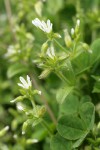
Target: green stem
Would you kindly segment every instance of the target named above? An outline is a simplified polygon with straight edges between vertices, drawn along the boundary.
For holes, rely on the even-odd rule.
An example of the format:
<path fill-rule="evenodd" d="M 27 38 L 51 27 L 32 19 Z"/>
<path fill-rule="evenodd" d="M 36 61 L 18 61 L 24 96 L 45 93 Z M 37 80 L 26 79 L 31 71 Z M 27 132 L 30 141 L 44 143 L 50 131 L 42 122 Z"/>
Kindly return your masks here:
<path fill-rule="evenodd" d="M 34 109 L 36 106 L 33 100 L 31 100 L 31 102 Z"/>
<path fill-rule="evenodd" d="M 29 96 L 29 98 L 33 107 L 34 110 L 36 107 L 36 105 L 33 98 L 31 97 L 33 96 Z"/>
<path fill-rule="evenodd" d="M 57 73 L 56 71 L 57 76 L 63 81 L 69 84 L 69 82 L 62 73 L 58 71 Z"/>
<path fill-rule="evenodd" d="M 45 120 L 42 118 L 42 122 L 41 123 L 47 130 L 50 136 L 52 136 L 52 131 Z"/>
<path fill-rule="evenodd" d="M 66 50 L 58 41 L 54 39 L 54 40 L 59 47 L 65 52 L 66 52 Z"/>
<path fill-rule="evenodd" d="M 7 18 L 9 22 L 10 30 L 11 30 L 14 41 L 16 41 L 16 33 L 15 35 L 16 31 L 15 33 L 14 30 L 13 31 L 15 24 L 14 26 L 12 15 L 11 4 L 10 0 L 4 0 L 5 7 L 7 15 Z"/>
<path fill-rule="evenodd" d="M 74 41 L 73 52 L 73 57 L 76 53 L 76 45 L 77 45 L 76 41 Z"/>
<path fill-rule="evenodd" d="M 46 105 L 46 108 L 49 115 L 51 119 L 56 126 L 57 122 L 57 121 L 55 117 L 53 112 L 48 103 L 50 101 L 48 99 L 50 99 L 45 90 L 40 84 L 40 82 L 41 81 L 37 80 L 36 76 L 34 77 L 35 76 L 31 73 L 30 72 L 32 80 L 32 81 L 35 88 L 39 90 L 44 91 L 42 92 L 46 94 L 45 95 L 43 94 L 41 95 L 41 99 L 42 103 Z M 48 97 L 48 98 L 47 100 L 46 97 L 47 95 Z M 36 72 L 34 73 L 38 74 Z M 37 75 L 37 76 L 38 76 L 39 75 Z"/>

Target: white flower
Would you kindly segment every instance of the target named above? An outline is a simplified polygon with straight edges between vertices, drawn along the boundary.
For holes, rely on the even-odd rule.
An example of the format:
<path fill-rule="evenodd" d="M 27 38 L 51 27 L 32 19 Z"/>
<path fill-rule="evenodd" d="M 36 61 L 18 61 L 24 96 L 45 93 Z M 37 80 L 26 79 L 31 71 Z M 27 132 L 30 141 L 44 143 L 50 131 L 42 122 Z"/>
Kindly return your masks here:
<path fill-rule="evenodd" d="M 8 57 L 9 57 L 15 54 L 16 52 L 16 50 L 15 50 L 13 45 L 10 45 L 7 50 L 7 53 L 3 56 Z"/>
<path fill-rule="evenodd" d="M 15 55 L 17 56 L 18 55 L 16 54 L 21 52 L 21 50 L 16 50 L 16 48 L 12 45 L 10 45 L 9 47 L 8 45 L 7 52 L 8 53 L 4 54 L 5 59 L 6 58 L 7 58 L 11 57 Z M 11 61 L 11 60 L 10 59 L 10 61 Z"/>
<path fill-rule="evenodd" d="M 52 24 L 49 19 L 48 19 L 46 23 L 44 21 L 40 21 L 37 17 L 36 19 L 32 20 L 32 24 L 36 26 L 36 27 L 41 29 L 42 30 L 47 33 L 50 33 L 52 30 Z"/>
<path fill-rule="evenodd" d="M 54 47 L 52 45 L 51 47 L 47 49 L 47 53 L 46 53 L 50 58 L 54 59 L 55 55 Z"/>
<path fill-rule="evenodd" d="M 32 86 L 31 80 L 30 82 L 30 78 L 27 74 L 27 81 L 22 77 L 20 77 L 20 79 L 21 83 L 18 83 L 19 86 L 25 89 L 30 89 L 28 88 Z"/>

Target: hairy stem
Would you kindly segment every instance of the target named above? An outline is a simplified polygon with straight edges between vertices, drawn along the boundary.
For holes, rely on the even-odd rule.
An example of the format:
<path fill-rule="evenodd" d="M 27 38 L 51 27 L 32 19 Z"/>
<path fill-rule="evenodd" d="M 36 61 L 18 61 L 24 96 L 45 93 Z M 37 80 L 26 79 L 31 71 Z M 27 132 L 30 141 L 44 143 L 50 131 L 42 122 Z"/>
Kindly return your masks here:
<path fill-rule="evenodd" d="M 10 0 L 4 0 L 5 7 L 6 11 L 9 24 L 11 32 L 12 32 L 13 37 L 14 41 L 16 41 L 16 37 L 15 33 L 13 29 L 14 29 L 14 25 L 12 19 L 12 14 L 11 7 Z"/>
<path fill-rule="evenodd" d="M 42 123 L 41 123 L 47 130 L 50 136 L 52 136 L 52 132 L 46 121 L 43 119 L 42 118 Z"/>
<path fill-rule="evenodd" d="M 50 107 L 44 95 L 42 93 L 41 98 L 42 102 L 46 105 L 46 108 L 49 115 L 51 119 L 56 126 L 57 122 L 57 121 L 53 113 L 53 112 Z M 33 76 L 34 75 L 31 75 L 32 81 L 34 85 L 35 88 L 39 90 L 41 90 L 39 84 L 38 82 L 38 85 L 36 81 Z"/>
<path fill-rule="evenodd" d="M 67 51 L 58 41 L 54 39 L 55 43 L 65 52 L 67 52 Z"/>

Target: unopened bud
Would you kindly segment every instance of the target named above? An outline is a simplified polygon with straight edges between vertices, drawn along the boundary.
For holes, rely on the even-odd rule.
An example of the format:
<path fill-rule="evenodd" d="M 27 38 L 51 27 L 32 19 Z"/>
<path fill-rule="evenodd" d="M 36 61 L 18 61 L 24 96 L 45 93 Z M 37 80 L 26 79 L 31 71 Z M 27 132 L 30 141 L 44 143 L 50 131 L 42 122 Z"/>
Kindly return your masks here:
<path fill-rule="evenodd" d="M 41 106 L 41 107 L 38 113 L 39 115 L 39 117 L 41 117 L 45 114 L 46 110 L 45 106 Z"/>
<path fill-rule="evenodd" d="M 33 96 L 34 94 L 38 94 L 41 95 L 42 92 L 38 90 L 34 90 L 33 92 Z"/>
<path fill-rule="evenodd" d="M 80 22 L 79 18 L 76 23 L 75 32 L 76 35 L 79 34 Z"/>
<path fill-rule="evenodd" d="M 26 33 L 26 37 L 31 40 L 35 40 L 35 38 L 32 34 L 28 33 Z"/>
<path fill-rule="evenodd" d="M 35 117 L 41 119 L 39 118 L 43 117 L 43 115 L 44 115 L 46 111 L 46 107 L 44 106 L 36 106 L 36 107 L 33 112 L 34 116 Z M 40 122 L 40 120 L 38 120 L 34 123 L 36 123 Z"/>
<path fill-rule="evenodd" d="M 93 135 L 95 135 L 95 137 L 98 133 L 97 126 L 95 124 L 92 130 Z"/>
<path fill-rule="evenodd" d="M 39 79 L 41 79 L 45 78 L 50 74 L 51 70 L 52 69 L 45 69 L 41 74 L 39 77 Z"/>
<path fill-rule="evenodd" d="M 45 43 L 43 43 L 41 50 L 43 54 L 45 54 L 48 48 L 48 45 L 46 41 Z"/>
<path fill-rule="evenodd" d="M 70 36 L 67 30 L 64 31 L 65 35 L 65 38 L 64 38 L 66 46 L 69 48 L 72 44 L 72 41 Z"/>
<path fill-rule="evenodd" d="M 42 15 L 42 6 L 43 6 L 41 1 L 37 1 L 34 6 L 35 8 L 36 13 L 40 16 Z"/>
<path fill-rule="evenodd" d="M 18 122 L 17 119 L 14 119 L 11 124 L 11 127 L 13 131 L 16 130 L 17 126 L 18 126 Z"/>
<path fill-rule="evenodd" d="M 22 134 L 24 135 L 26 133 L 27 127 L 33 123 L 33 119 L 29 119 L 23 123 L 22 130 Z"/>
<path fill-rule="evenodd" d="M 71 34 L 73 38 L 74 37 L 75 31 L 73 27 L 71 30 Z"/>
<path fill-rule="evenodd" d="M 88 44 L 84 43 L 82 43 L 82 48 L 83 46 L 84 50 L 89 51 L 87 52 L 92 53 L 92 51 L 89 46 Z"/>
<path fill-rule="evenodd" d="M 34 110 L 34 115 L 36 118 L 40 118 L 45 114 L 46 110 L 45 106 L 37 106 Z"/>
<path fill-rule="evenodd" d="M 7 132 L 9 130 L 9 126 L 7 126 L 1 130 L 0 131 L 0 137 L 4 136 Z"/>
<path fill-rule="evenodd" d="M 22 129 L 22 135 L 24 135 L 26 131 L 28 124 L 28 122 L 26 120 L 23 124 Z"/>
<path fill-rule="evenodd" d="M 57 33 L 54 33 L 53 36 L 55 38 L 61 38 L 61 35 Z"/>
<path fill-rule="evenodd" d="M 77 26 L 80 26 L 80 20 L 78 18 L 77 22 Z"/>
<path fill-rule="evenodd" d="M 20 96 L 16 98 L 15 99 L 10 101 L 12 103 L 21 101 L 26 97 L 24 96 Z"/>
<path fill-rule="evenodd" d="M 27 144 L 38 143 L 38 139 L 28 139 L 26 142 Z"/>

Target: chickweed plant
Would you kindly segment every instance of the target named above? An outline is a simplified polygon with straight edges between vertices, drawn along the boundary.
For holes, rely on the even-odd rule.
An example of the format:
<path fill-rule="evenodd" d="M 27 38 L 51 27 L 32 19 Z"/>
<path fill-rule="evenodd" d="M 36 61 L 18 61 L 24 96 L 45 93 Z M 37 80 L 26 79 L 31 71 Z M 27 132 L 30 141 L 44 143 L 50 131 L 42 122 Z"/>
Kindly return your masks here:
<path fill-rule="evenodd" d="M 1 112 L 0 123 L 1 121 L 0 130 L 0 150 L 100 150 L 100 68 L 100 16 L 99 1 L 94 0 L 87 3 L 80 0 L 70 2 L 70 1 L 59 0 L 53 1 L 54 0 L 36 1 L 37 0 L 30 1 L 24 0 L 17 3 L 9 0 L 5 0 L 4 4 L 7 16 L 6 21 L 2 13 L 1 21 L 5 23 L 8 18 L 9 26 L 7 30 L 7 24 L 1 34 L 6 34 L 10 32 L 9 36 L 5 37 L 5 44 L 1 43 L 1 48 L 2 50 L 0 79 L 1 99 L 0 114 Z M 14 12 L 15 17 L 11 14 Z M 15 6 L 16 10 L 13 10 Z"/>

